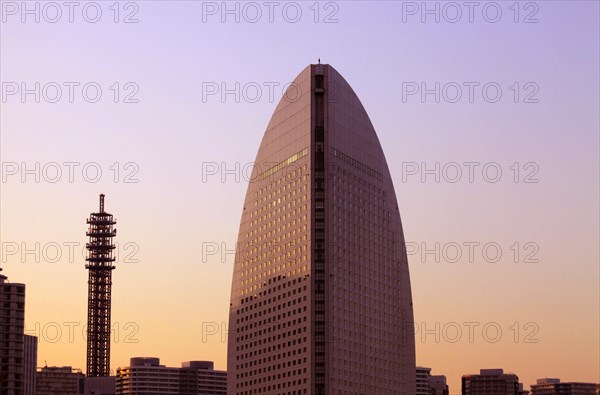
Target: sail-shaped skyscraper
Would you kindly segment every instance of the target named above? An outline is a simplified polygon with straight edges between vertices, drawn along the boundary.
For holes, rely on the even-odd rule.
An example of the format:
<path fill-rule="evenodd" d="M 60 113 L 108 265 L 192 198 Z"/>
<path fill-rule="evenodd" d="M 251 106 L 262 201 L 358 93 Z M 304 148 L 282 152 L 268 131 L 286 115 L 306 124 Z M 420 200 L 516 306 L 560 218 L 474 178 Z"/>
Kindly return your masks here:
<path fill-rule="evenodd" d="M 239 232 L 231 295 L 228 352 L 228 393 L 232 395 L 268 394 L 319 395 L 347 394 L 394 395 L 415 393 L 415 352 L 411 288 L 402 225 L 393 185 L 383 151 L 366 111 L 350 86 L 334 68 L 328 65 L 318 64 L 306 67 L 290 85 L 273 114 L 259 149 L 245 200 Z"/>

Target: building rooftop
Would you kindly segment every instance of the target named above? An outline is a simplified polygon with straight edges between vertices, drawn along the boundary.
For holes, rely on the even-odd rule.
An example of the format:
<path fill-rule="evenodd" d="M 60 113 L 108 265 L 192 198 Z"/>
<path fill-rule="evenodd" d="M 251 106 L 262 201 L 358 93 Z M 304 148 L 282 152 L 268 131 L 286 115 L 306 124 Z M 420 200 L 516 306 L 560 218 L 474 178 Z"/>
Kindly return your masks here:
<path fill-rule="evenodd" d="M 558 378 L 540 378 L 542 379 L 537 379 L 536 385 L 546 384 L 555 384 L 560 383 L 560 379 Z"/>

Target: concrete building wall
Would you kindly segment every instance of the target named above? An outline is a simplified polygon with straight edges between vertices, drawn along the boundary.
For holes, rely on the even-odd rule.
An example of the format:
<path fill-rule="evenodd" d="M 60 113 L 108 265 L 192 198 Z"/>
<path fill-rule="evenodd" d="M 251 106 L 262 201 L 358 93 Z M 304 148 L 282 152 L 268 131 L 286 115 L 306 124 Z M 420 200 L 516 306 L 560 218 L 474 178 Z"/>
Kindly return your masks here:
<path fill-rule="evenodd" d="M 24 390 L 24 324 L 25 302 L 25 284 L 11 283 L 7 282 L 7 277 L 0 274 L 0 333 L 2 334 L 0 340 L 0 373 L 0 394 L 5 395 L 21 395 Z"/>
<path fill-rule="evenodd" d="M 519 380 L 517 375 L 512 373 L 504 373 L 502 369 L 481 369 L 480 374 L 468 375 L 464 375 L 462 378 L 462 395 L 519 395 Z"/>
<path fill-rule="evenodd" d="M 73 369 L 73 368 L 69 366 L 63 367 L 44 367 L 37 370 L 36 377 L 36 391 L 37 395 L 76 395 L 84 393 L 84 376 L 80 369 Z"/>
<path fill-rule="evenodd" d="M 416 395 L 430 395 L 431 390 L 430 383 L 431 372 L 431 368 L 421 367 L 416 367 Z"/>
<path fill-rule="evenodd" d="M 84 381 L 84 395 L 116 395 L 116 376 L 109 376 L 107 377 L 86 377 Z"/>
<path fill-rule="evenodd" d="M 558 379 L 538 379 L 536 385 L 531 385 L 531 395 L 595 395 L 599 386 L 595 383 L 566 382 L 562 382 Z"/>
<path fill-rule="evenodd" d="M 212 361 L 196 361 L 184 362 L 180 368 L 161 365 L 158 358 L 131 358 L 130 366 L 117 369 L 116 386 L 116 395 L 226 395 L 227 389 L 227 372 L 214 370 Z"/>
<path fill-rule="evenodd" d="M 38 339 L 36 336 L 24 335 L 24 368 L 23 372 L 24 382 L 24 395 L 36 395 L 36 379 L 37 359 Z"/>
<path fill-rule="evenodd" d="M 430 385 L 431 395 L 449 395 L 449 388 L 447 384 L 447 380 L 446 376 L 442 375 L 431 375 L 430 378 Z"/>

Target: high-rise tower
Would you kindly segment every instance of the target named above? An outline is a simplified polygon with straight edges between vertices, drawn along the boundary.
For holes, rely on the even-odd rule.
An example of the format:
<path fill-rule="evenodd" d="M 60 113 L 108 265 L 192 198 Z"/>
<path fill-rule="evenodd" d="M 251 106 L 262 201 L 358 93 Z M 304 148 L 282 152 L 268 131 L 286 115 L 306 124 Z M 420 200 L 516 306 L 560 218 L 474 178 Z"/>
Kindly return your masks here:
<path fill-rule="evenodd" d="M 91 213 L 87 220 L 88 228 L 86 235 L 90 238 L 86 246 L 88 251 L 86 267 L 89 271 L 88 292 L 87 361 L 87 377 L 102 377 L 110 375 L 110 348 L 111 326 L 111 294 L 113 262 L 116 260 L 112 253 L 114 249 L 113 238 L 116 234 L 114 227 L 116 221 L 111 214 L 104 211 L 104 197 L 101 193 L 99 212 Z"/>
<path fill-rule="evenodd" d="M 228 352 L 228 394 L 233 395 L 268 394 L 311 395 L 350 394 L 415 395 L 415 354 L 412 299 L 403 231 L 392 181 L 382 149 L 368 115 L 351 87 L 332 66 L 319 64 L 306 67 L 290 86 L 276 108 L 261 143 L 244 204 L 238 239 L 231 294 Z"/>
<path fill-rule="evenodd" d="M 24 393 L 25 384 L 24 379 L 24 342 L 25 292 L 26 288 L 25 284 L 15 283 L 8 282 L 8 278 L 1 273 L 2 269 L 0 267 L 0 379 L 0 394 L 5 395 L 19 395 Z"/>

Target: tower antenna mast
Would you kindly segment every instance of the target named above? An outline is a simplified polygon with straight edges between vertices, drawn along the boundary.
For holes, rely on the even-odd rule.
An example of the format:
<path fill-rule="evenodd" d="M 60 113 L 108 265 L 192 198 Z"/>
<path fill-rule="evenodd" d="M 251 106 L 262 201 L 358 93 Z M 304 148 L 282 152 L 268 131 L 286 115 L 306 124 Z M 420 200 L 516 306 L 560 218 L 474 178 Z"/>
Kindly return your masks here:
<path fill-rule="evenodd" d="M 99 200 L 99 212 L 91 213 L 87 220 L 88 228 L 86 235 L 89 239 L 86 244 L 87 254 L 85 267 L 89 270 L 88 291 L 88 315 L 87 338 L 87 367 L 86 372 L 88 377 L 104 377 L 110 375 L 111 308 L 112 270 L 115 270 L 113 251 L 115 247 L 113 239 L 116 235 L 116 230 L 113 226 L 117 223 L 112 214 L 106 213 L 104 203 L 105 195 L 101 194 Z"/>

